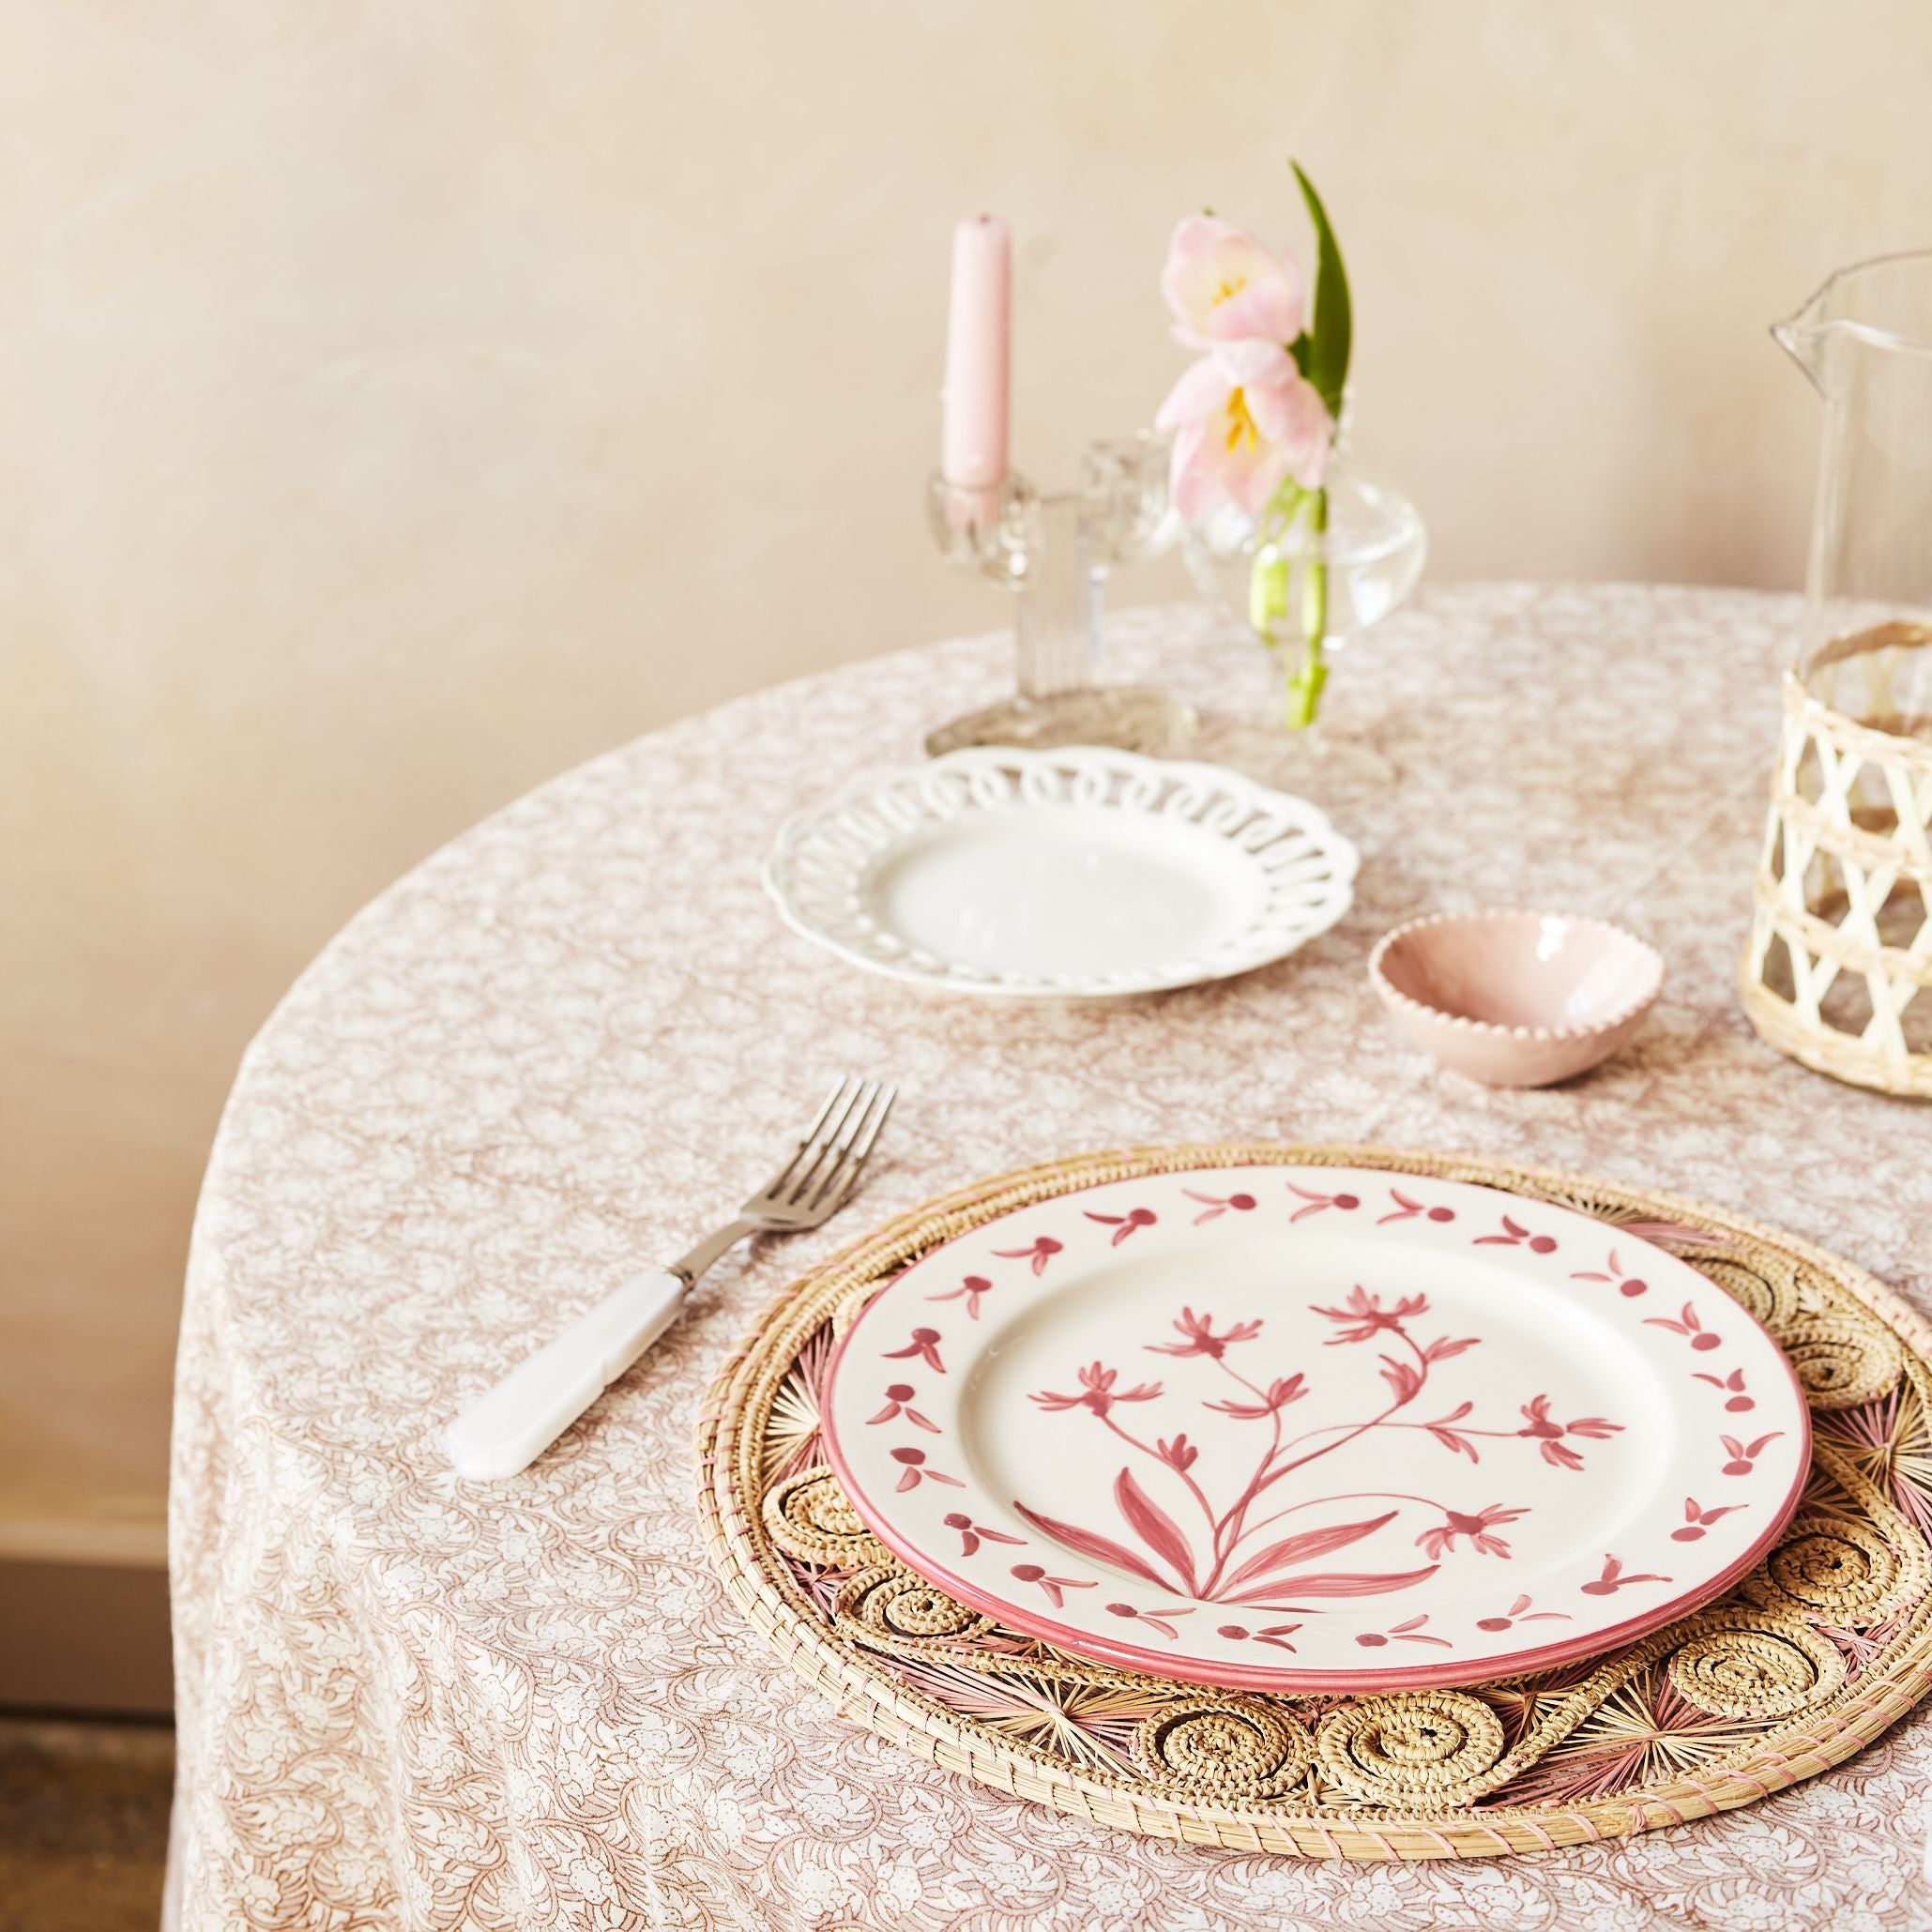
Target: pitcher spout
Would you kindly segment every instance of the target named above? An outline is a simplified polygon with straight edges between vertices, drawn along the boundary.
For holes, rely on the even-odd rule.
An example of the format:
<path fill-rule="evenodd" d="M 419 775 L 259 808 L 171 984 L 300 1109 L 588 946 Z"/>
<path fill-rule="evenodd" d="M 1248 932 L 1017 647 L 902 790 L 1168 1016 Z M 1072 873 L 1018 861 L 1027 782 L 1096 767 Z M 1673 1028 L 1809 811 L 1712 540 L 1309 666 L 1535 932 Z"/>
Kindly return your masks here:
<path fill-rule="evenodd" d="M 1776 342 L 1791 357 L 1821 395 L 1826 392 L 1824 349 L 1834 325 L 1829 317 L 1829 300 L 1837 279 L 1834 275 L 1789 316 L 1772 325 L 1770 332 Z"/>
<path fill-rule="evenodd" d="M 1772 327 L 1772 335 L 1822 394 L 1830 395 L 1834 384 L 1834 371 L 1847 359 L 1833 345 L 1920 359 L 1932 358 L 1932 251 L 1912 251 L 1855 264 L 1830 276 L 1796 312 Z"/>
<path fill-rule="evenodd" d="M 1819 352 L 1825 330 L 1815 325 L 1808 325 L 1801 313 L 1772 326 L 1772 337 L 1790 357 L 1822 395 L 1825 390 L 1821 357 Z"/>

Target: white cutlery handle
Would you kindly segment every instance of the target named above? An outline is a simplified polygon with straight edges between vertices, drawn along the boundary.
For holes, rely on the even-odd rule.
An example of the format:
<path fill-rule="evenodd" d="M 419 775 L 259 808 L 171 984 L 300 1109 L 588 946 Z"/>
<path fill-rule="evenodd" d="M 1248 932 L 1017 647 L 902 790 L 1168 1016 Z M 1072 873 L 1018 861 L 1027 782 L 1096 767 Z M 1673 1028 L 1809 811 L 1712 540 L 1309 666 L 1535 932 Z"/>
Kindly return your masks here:
<path fill-rule="evenodd" d="M 518 1474 L 574 1422 L 675 1320 L 688 1288 L 684 1279 L 666 1270 L 647 1270 L 630 1279 L 472 1403 L 446 1430 L 446 1445 L 460 1474 L 472 1479 L 501 1479 Z"/>

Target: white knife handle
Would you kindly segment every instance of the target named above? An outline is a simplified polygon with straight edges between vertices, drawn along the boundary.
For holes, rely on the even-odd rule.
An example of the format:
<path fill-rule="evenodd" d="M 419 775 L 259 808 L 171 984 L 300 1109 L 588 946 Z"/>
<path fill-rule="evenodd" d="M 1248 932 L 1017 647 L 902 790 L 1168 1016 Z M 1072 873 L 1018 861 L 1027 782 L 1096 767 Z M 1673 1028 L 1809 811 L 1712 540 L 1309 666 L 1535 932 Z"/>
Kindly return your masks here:
<path fill-rule="evenodd" d="M 688 1287 L 683 1278 L 665 1270 L 649 1270 L 632 1277 L 472 1403 L 446 1430 L 445 1440 L 455 1467 L 464 1477 L 484 1480 L 507 1478 L 520 1472 L 563 1433 L 676 1319 Z"/>

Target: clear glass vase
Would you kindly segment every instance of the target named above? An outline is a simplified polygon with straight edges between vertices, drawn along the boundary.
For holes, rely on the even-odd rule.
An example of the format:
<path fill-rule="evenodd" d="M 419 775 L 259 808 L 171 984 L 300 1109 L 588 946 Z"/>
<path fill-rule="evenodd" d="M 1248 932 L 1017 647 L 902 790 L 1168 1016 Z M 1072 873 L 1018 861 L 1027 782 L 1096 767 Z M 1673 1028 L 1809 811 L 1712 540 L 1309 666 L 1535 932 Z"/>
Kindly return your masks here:
<path fill-rule="evenodd" d="M 1180 532 L 1180 546 L 1188 572 L 1201 594 L 1230 616 L 1253 629 L 1253 590 L 1256 559 L 1269 549 L 1285 570 L 1280 616 L 1255 637 L 1268 651 L 1276 708 L 1287 707 L 1272 745 L 1255 730 L 1252 717 L 1222 727 L 1222 735 L 1240 738 L 1239 763 L 1281 783 L 1305 782 L 1307 788 L 1386 784 L 1394 777 L 1393 766 L 1363 739 L 1334 729 L 1318 711 L 1313 723 L 1300 723 L 1291 685 L 1304 648 L 1301 616 L 1318 597 L 1324 608 L 1323 654 L 1326 661 L 1345 656 L 1350 645 L 1408 598 L 1422 574 L 1428 547 L 1422 516 L 1407 498 L 1361 476 L 1350 458 L 1346 412 L 1327 476 L 1327 527 L 1318 531 L 1305 513 L 1285 523 L 1271 510 L 1257 520 L 1229 502 Z M 1311 567 L 1318 561 L 1326 567 L 1318 586 Z"/>

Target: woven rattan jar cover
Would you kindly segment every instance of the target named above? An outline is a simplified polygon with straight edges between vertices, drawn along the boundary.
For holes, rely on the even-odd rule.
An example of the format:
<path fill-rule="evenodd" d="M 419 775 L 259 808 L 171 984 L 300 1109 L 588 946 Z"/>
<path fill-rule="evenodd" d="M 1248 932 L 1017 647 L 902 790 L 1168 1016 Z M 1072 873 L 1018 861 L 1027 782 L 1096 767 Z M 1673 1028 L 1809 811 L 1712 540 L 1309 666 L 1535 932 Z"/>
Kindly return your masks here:
<path fill-rule="evenodd" d="M 1740 987 L 1746 1013 L 1766 1041 L 1806 1066 L 1852 1083 L 1896 1094 L 1932 1096 L 1932 741 L 1860 723 L 1822 701 L 1795 672 L 1786 674 L 1783 733 Z M 1911 653 L 1932 675 L 1932 632 L 1890 625 L 1838 645 L 1832 669 L 1858 662 L 1876 693 L 1896 690 L 1898 659 Z"/>

